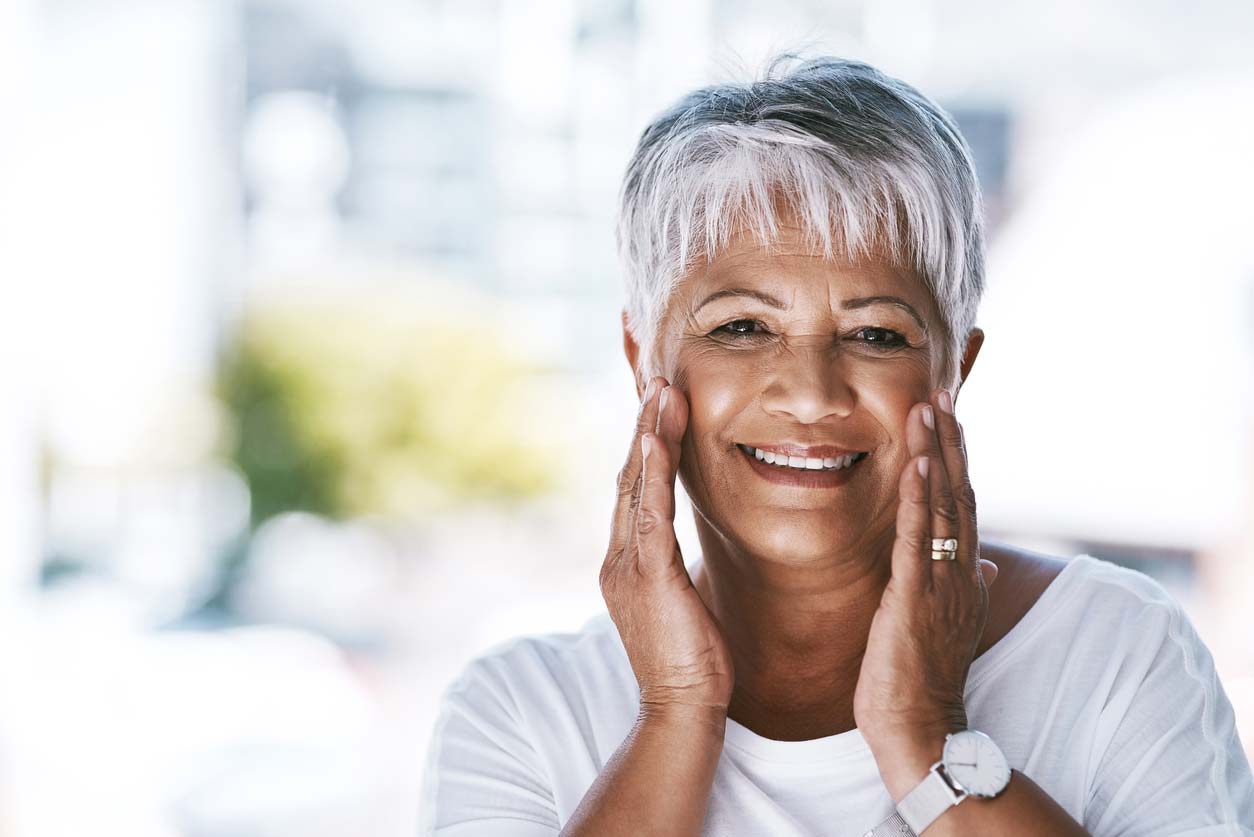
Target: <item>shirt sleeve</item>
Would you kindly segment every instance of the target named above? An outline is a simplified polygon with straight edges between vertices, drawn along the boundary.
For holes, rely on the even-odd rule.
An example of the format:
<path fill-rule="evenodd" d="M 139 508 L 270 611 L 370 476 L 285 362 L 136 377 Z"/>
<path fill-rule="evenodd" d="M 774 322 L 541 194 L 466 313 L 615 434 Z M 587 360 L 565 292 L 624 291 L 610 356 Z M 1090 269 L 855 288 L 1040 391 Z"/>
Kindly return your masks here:
<path fill-rule="evenodd" d="M 561 832 L 552 792 L 540 759 L 522 731 L 519 711 L 506 681 L 496 669 L 502 662 L 480 659 L 473 661 L 444 693 L 426 760 L 420 808 L 420 834 L 435 837 L 553 837 Z"/>
<path fill-rule="evenodd" d="M 1083 825 L 1095 837 L 1254 837 L 1254 781 L 1236 729 L 1233 709 L 1214 668 L 1212 656 L 1179 604 L 1159 588 L 1160 599 L 1146 603 L 1120 627 L 1130 651 L 1119 659 L 1098 725 L 1107 741 L 1090 784 Z"/>

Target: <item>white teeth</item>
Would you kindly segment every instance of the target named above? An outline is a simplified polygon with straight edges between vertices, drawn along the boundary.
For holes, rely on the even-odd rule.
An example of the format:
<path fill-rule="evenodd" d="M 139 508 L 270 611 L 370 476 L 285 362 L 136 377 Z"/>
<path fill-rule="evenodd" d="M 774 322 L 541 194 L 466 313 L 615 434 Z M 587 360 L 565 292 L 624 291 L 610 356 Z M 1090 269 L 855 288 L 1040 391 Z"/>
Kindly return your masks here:
<path fill-rule="evenodd" d="M 788 456 L 758 449 L 741 446 L 747 452 L 751 452 L 756 459 L 772 464 L 802 470 L 835 470 L 848 467 L 861 455 L 853 454 L 836 457 L 819 458 L 811 457 Z"/>

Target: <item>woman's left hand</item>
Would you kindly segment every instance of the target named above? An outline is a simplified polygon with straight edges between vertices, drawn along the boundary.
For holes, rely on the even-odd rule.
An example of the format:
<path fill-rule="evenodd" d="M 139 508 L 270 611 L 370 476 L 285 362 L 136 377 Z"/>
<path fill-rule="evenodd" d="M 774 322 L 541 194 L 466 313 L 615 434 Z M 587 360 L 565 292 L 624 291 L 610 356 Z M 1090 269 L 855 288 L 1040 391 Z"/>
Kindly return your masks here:
<path fill-rule="evenodd" d="M 915 404 L 907 419 L 907 442 L 911 457 L 900 478 L 898 510 L 890 578 L 872 623 L 854 697 L 855 720 L 874 753 L 890 792 L 896 784 L 907 792 L 940 756 L 946 733 L 967 728 L 964 693 L 968 671 L 988 616 L 988 586 L 996 576 L 997 565 L 980 558 L 974 496 L 968 475 L 964 440 L 948 391 L 938 390 L 928 404 Z M 932 538 L 957 538 L 957 560 L 932 560 Z M 900 766 L 900 779 L 889 774 Z"/>

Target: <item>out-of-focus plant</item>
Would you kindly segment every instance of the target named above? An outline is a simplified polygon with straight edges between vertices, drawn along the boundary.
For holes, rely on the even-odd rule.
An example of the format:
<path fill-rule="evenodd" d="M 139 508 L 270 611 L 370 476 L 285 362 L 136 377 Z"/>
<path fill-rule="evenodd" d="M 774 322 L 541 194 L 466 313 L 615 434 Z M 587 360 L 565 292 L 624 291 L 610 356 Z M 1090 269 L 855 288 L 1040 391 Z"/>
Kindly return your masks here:
<path fill-rule="evenodd" d="M 519 430 L 529 417 L 529 383 L 540 370 L 500 341 L 506 325 L 489 300 L 429 285 L 423 290 L 372 287 L 290 293 L 257 304 L 245 314 L 224 349 L 217 392 L 234 420 L 225 451 L 245 475 L 252 495 L 252 526 L 285 511 L 302 510 L 337 518 L 366 515 L 422 520 L 468 503 L 485 501 L 508 503 L 551 491 L 560 480 L 558 448 L 544 449 Z"/>

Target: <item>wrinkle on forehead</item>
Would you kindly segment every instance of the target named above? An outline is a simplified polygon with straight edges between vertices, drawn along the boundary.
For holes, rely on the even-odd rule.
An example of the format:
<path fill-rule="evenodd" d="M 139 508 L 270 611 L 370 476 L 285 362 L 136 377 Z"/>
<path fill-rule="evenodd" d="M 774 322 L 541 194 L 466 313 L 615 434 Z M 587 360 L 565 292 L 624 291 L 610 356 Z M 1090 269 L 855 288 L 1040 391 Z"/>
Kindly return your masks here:
<path fill-rule="evenodd" d="M 754 280 L 787 284 L 787 288 L 772 288 L 772 293 L 792 306 L 796 305 L 797 293 L 805 287 L 797 281 L 799 272 L 806 274 L 806 279 L 826 277 L 825 288 L 829 310 L 833 308 L 833 279 L 862 285 L 890 283 L 898 290 L 909 290 L 909 295 L 929 309 L 935 309 L 935 304 L 921 279 L 912 268 L 900 264 L 878 251 L 863 255 L 838 252 L 834 258 L 828 258 L 819 245 L 806 243 L 799 227 L 794 224 L 784 224 L 778 237 L 764 243 L 754 232 L 743 228 L 733 237 L 726 248 L 717 253 L 712 261 L 701 260 L 693 265 L 679 287 L 687 305 L 694 305 L 700 291 L 711 291 L 730 284 L 733 276 L 752 273 Z"/>
<path fill-rule="evenodd" d="M 890 256 L 891 251 L 881 245 L 869 244 L 865 252 L 851 251 L 847 248 L 837 248 L 833 254 L 834 258 L 829 258 L 820 242 L 807 242 L 805 230 L 794 222 L 785 222 L 780 224 L 777 236 L 763 240 L 753 229 L 741 227 L 728 241 L 726 246 L 717 252 L 712 260 L 708 260 L 703 256 L 694 266 L 708 267 L 723 261 L 756 256 L 768 260 L 784 256 L 806 258 L 856 267 L 872 264 L 897 265 L 897 260 Z"/>

